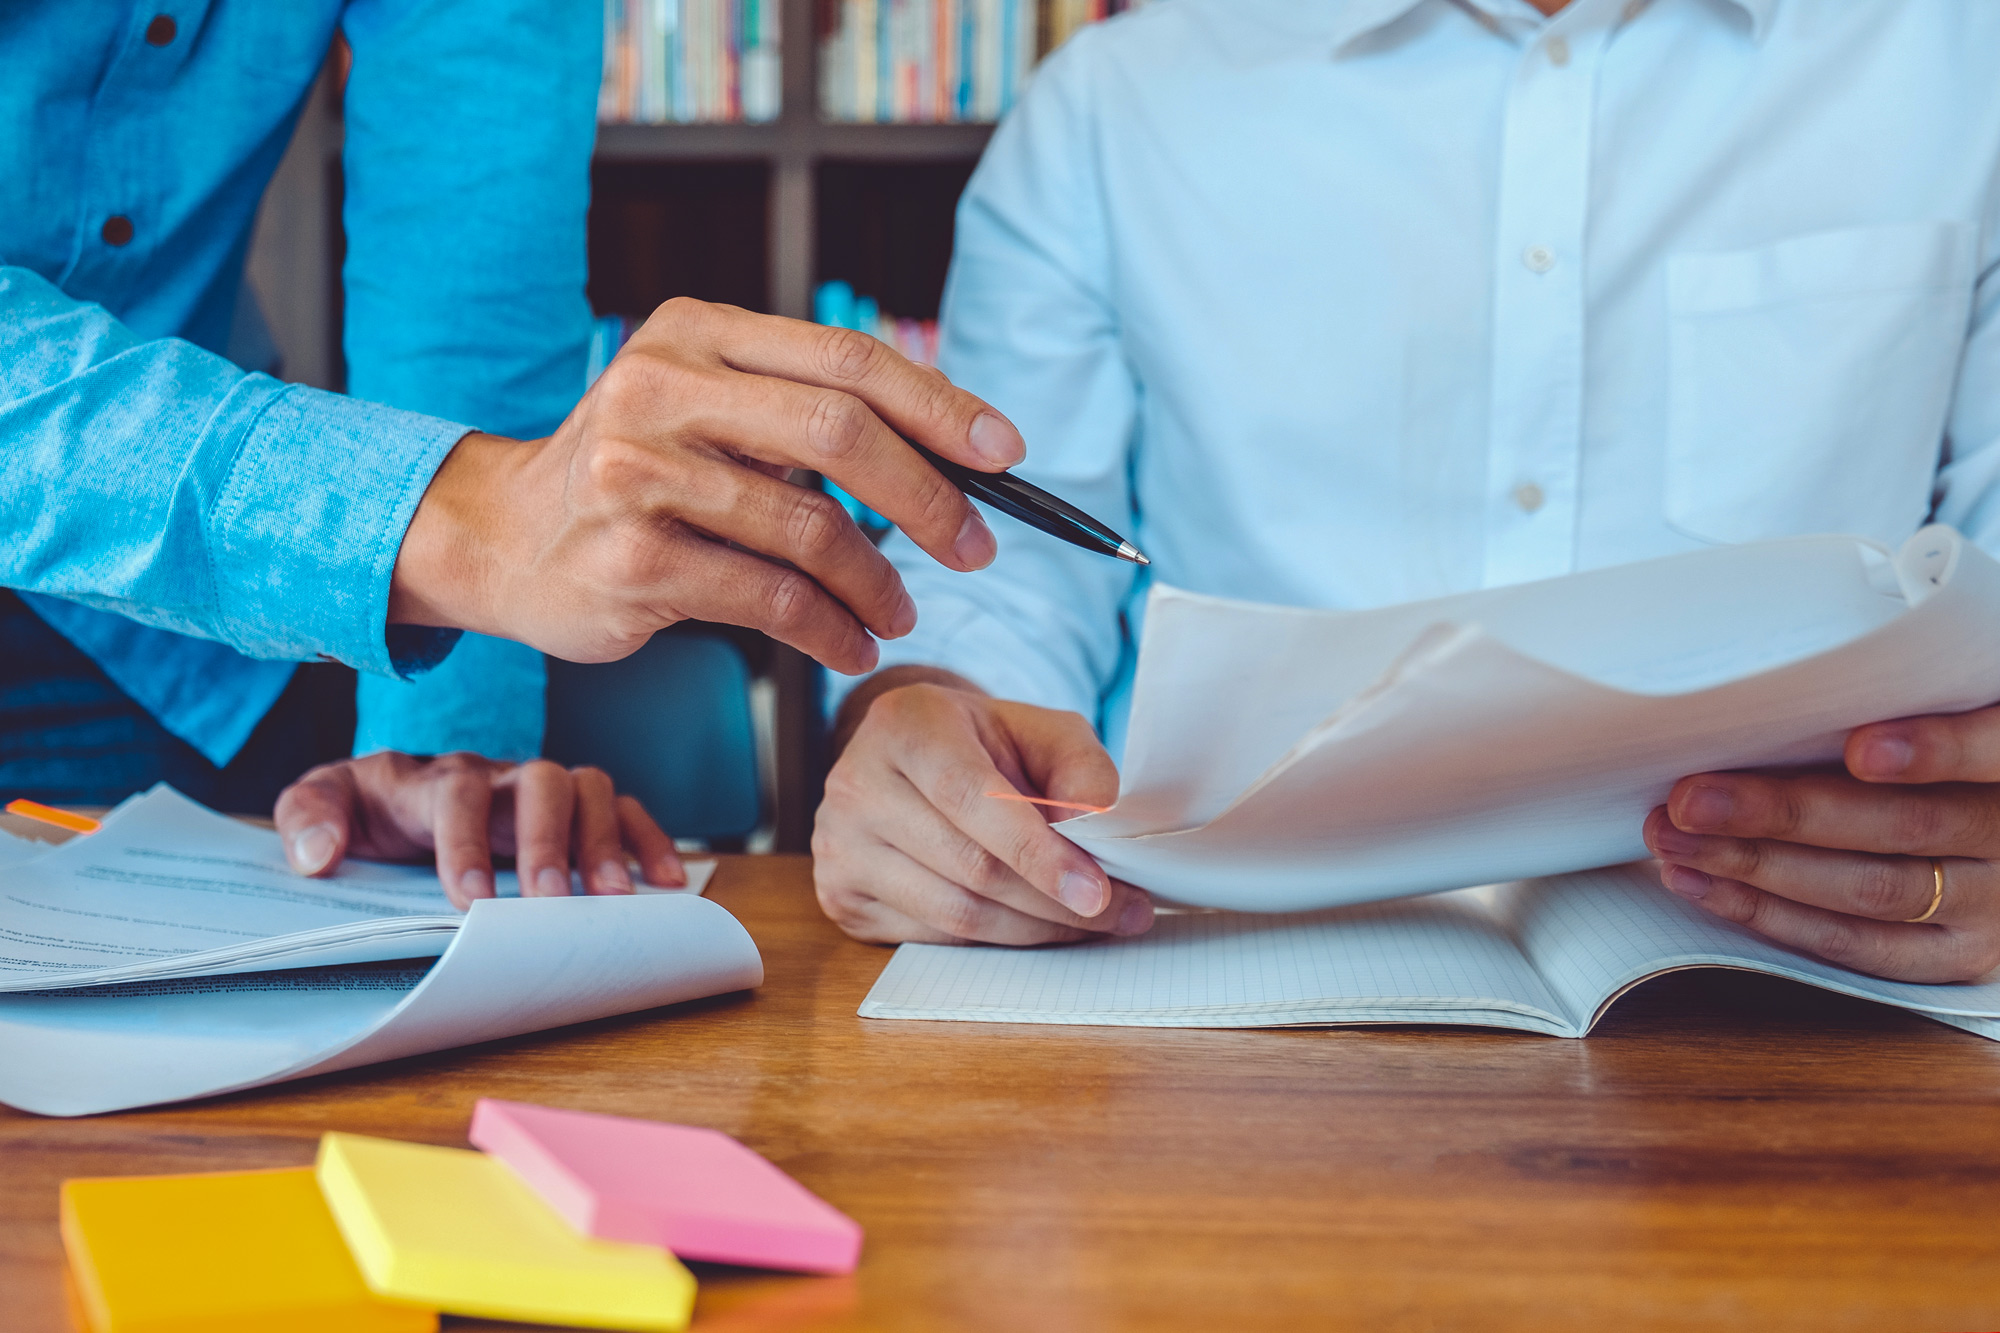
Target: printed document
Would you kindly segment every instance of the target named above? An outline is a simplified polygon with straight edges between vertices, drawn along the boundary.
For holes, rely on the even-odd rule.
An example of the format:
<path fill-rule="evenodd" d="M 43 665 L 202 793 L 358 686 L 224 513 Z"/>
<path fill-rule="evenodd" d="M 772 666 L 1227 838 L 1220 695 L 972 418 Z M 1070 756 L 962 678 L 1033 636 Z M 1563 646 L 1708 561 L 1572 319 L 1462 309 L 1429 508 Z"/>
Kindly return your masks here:
<path fill-rule="evenodd" d="M 285 868 L 278 835 L 211 812 L 162 787 L 113 811 L 98 832 L 0 868 L 0 1096 L 0 1102 L 52 1116 L 88 1114 L 205 1096 L 746 989 L 762 982 L 762 961 L 748 933 L 727 911 L 693 892 L 480 900 L 462 916 L 450 907 L 430 869 L 350 863 L 329 880 L 304 880 Z"/>
<path fill-rule="evenodd" d="M 1570 872 L 1644 857 L 1641 823 L 1680 777 L 1707 771 L 1835 761 L 1852 727 L 1893 717 L 1967 710 L 2000 700 L 2000 565 L 1948 527 L 1930 526 L 1895 553 L 1860 538 L 1816 537 L 1712 549 L 1568 577 L 1369 611 L 1329 612 L 1241 603 L 1164 588 L 1152 593 L 1137 671 L 1126 761 L 1116 807 L 1054 825 L 1117 876 L 1177 903 L 1263 912 L 1299 911 Z"/>

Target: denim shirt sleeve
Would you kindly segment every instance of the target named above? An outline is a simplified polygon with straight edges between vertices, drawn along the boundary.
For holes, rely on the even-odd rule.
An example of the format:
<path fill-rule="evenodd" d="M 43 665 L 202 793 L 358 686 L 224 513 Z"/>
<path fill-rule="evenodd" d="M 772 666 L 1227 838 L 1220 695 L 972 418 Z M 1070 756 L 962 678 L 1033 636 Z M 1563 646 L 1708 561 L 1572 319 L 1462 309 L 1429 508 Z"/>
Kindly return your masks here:
<path fill-rule="evenodd" d="M 582 394 L 591 315 L 585 296 L 587 211 L 602 37 L 601 6 L 565 0 L 349 0 L 341 24 L 356 56 L 345 96 L 346 352 L 351 392 L 521 439 L 553 432 Z M 534 756 L 541 749 L 545 679 L 541 654 L 516 643 L 470 636 L 438 671 L 409 682 L 367 678 L 359 688 L 356 752 L 387 748 L 426 753 L 465 749 L 511 760 Z"/>
<path fill-rule="evenodd" d="M 27 268 L 0 266 L 0 533 L 0 585 L 62 597 L 163 629 L 223 642 L 252 657 L 281 661 L 329 656 L 372 672 L 396 674 L 434 664 L 451 645 L 447 631 L 399 631 L 393 652 L 386 624 L 390 579 L 403 535 L 432 474 L 467 426 L 252 375 L 179 339 L 139 339 L 96 304 L 74 300 Z"/>

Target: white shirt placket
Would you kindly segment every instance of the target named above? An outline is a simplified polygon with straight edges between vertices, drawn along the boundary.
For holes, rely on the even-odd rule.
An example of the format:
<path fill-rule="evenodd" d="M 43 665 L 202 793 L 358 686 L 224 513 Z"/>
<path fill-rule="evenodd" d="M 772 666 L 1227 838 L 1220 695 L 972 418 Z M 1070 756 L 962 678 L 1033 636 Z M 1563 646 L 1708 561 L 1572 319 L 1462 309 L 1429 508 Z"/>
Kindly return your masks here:
<path fill-rule="evenodd" d="M 1582 450 L 1586 260 L 1595 85 L 1610 26 L 1593 16 L 1611 8 L 1586 2 L 1535 32 L 1521 54 L 1504 110 L 1495 240 L 1491 407 L 1484 584 L 1494 586 L 1566 574 L 1574 569 Z"/>

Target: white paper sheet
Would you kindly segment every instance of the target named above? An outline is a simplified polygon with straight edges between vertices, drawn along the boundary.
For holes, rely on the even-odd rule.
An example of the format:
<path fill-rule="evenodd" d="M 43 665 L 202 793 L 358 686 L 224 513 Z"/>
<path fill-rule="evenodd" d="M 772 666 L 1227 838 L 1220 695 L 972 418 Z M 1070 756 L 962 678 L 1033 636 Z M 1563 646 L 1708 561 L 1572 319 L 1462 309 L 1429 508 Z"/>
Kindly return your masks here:
<path fill-rule="evenodd" d="M 1323 612 L 1231 602 L 1163 588 L 1153 593 L 1137 675 L 1127 760 L 1117 807 L 1055 825 L 1117 876 L 1182 903 L 1256 911 L 1297 911 L 1570 871 L 1642 857 L 1641 822 L 1680 776 L 1704 771 L 1833 760 L 1852 727 L 1884 718 L 1973 708 L 2000 699 L 2000 565 L 1948 528 L 1926 528 L 1896 556 L 1861 538 L 1828 537 L 1719 548 L 1560 579 L 1367 612 Z"/>
<path fill-rule="evenodd" d="M 163 786 L 118 807 L 97 832 L 52 848 L 15 839 L 0 845 L 0 992 L 432 956 L 442 953 L 465 920 L 446 898 L 432 868 L 349 861 L 332 878 L 308 879 L 290 871 L 276 833 L 216 814 Z M 690 864 L 688 889 L 647 891 L 700 894 L 715 863 Z M 496 877 L 497 894 L 518 897 L 516 877 L 505 871 Z M 19 856 L 13 843 L 32 849 Z"/>

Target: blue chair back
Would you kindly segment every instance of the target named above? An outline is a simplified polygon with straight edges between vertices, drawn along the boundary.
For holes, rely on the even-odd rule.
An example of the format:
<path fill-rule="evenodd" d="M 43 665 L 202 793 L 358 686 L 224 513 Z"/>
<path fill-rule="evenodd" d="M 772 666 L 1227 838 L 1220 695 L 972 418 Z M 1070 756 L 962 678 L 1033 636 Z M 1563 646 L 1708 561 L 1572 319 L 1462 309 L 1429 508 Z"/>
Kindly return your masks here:
<path fill-rule="evenodd" d="M 750 670 L 742 651 L 727 639 L 694 628 L 660 632 L 641 650 L 618 662 L 582 665 L 549 658 L 544 755 L 567 765 L 591 764 L 606 770 L 621 790 L 638 798 L 671 835 L 736 846 L 760 824 L 762 805 L 757 748 L 749 700 Z"/>

